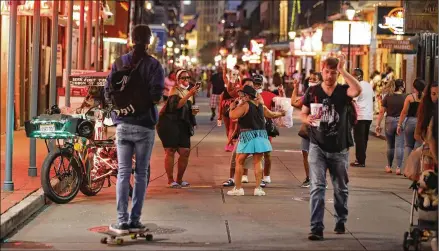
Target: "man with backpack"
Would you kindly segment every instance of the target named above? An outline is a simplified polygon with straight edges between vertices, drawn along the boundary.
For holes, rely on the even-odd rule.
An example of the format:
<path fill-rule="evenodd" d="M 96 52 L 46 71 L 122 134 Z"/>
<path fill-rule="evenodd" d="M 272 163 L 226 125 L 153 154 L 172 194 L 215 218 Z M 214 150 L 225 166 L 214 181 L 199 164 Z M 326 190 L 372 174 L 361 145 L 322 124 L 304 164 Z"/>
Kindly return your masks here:
<path fill-rule="evenodd" d="M 351 75 L 344 69 L 345 59 L 345 55 L 341 55 L 337 58 L 333 57 L 329 57 L 322 62 L 322 72 L 323 80 L 322 84 L 310 88 L 306 91 L 304 99 L 301 116 L 302 122 L 310 126 L 309 136 L 310 140 L 309 154 L 310 182 L 311 232 L 308 237 L 309 240 L 323 240 L 323 233 L 324 227 L 323 220 L 325 208 L 326 176 L 326 170 L 328 169 L 331 176 L 334 190 L 334 203 L 336 224 L 334 232 L 338 234 L 344 234 L 348 211 L 347 205 L 348 195 L 348 172 L 347 174 L 349 152 L 348 151 L 349 147 L 353 146 L 352 131 L 353 123 L 355 123 L 355 111 L 352 110 L 352 99 L 358 96 L 361 92 L 361 88 L 357 79 Z M 341 85 L 337 83 L 337 79 L 340 73 L 348 84 L 346 85 Z"/>
<path fill-rule="evenodd" d="M 148 25 L 136 25 L 132 32 L 133 50 L 127 54 L 123 55 L 115 61 L 104 89 L 106 101 L 113 107 L 114 115 L 114 122 L 117 126 L 116 131 L 116 140 L 118 164 L 118 173 L 116 191 L 118 222 L 110 225 L 109 229 L 119 234 L 135 233 L 144 230 L 145 226 L 140 221 L 141 214 L 150 173 L 149 164 L 155 137 L 155 127 L 158 121 L 158 113 L 156 105 L 162 99 L 164 87 L 164 71 L 161 65 L 157 60 L 146 53 L 152 33 Z M 133 168 L 133 156 L 135 156 L 135 162 L 134 173 L 135 181 L 132 198 L 132 208 L 130 216 L 128 212 L 129 184 Z"/>

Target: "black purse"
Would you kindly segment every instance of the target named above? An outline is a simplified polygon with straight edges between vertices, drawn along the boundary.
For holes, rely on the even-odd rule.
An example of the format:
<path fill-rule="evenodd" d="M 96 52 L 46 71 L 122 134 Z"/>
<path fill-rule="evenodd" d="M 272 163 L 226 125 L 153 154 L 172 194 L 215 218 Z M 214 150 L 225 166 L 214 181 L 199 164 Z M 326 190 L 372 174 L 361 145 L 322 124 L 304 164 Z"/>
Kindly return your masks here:
<path fill-rule="evenodd" d="M 273 137 L 279 136 L 280 134 L 278 130 L 278 129 L 273 122 L 273 120 L 267 118 L 266 121 L 265 125 L 267 133 L 268 136 Z"/>

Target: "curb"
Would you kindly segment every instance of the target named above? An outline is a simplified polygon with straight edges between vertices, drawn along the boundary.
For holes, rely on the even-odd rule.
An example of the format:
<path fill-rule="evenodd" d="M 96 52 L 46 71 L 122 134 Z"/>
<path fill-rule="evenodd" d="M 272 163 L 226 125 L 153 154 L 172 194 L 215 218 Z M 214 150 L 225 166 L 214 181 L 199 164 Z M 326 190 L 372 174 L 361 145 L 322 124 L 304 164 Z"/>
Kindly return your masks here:
<path fill-rule="evenodd" d="M 36 191 L 25 198 L 20 202 L 1 215 L 0 240 L 3 240 L 15 230 L 24 222 L 46 205 L 46 201 L 44 193 L 41 187 Z"/>

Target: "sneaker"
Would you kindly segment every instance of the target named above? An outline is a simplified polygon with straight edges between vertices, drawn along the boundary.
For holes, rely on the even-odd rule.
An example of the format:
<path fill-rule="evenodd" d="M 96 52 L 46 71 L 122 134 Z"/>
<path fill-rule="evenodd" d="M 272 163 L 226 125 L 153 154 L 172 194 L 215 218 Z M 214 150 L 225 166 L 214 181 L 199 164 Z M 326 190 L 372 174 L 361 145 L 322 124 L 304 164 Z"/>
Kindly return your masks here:
<path fill-rule="evenodd" d="M 141 223 L 138 221 L 136 222 L 131 222 L 129 225 L 129 232 L 135 233 L 143 231 L 146 229 L 146 226 Z"/>
<path fill-rule="evenodd" d="M 244 189 L 242 188 L 238 189 L 237 190 L 235 186 L 233 189 L 227 192 L 227 195 L 234 196 L 243 196 L 244 194 Z"/>
<path fill-rule="evenodd" d="M 401 175 L 401 170 L 398 166 L 396 169 L 396 175 Z"/>
<path fill-rule="evenodd" d="M 313 231 L 309 234 L 308 239 L 312 241 L 316 241 L 323 240 L 323 231 L 321 230 L 315 230 L 317 231 Z"/>
<path fill-rule="evenodd" d="M 230 187 L 235 185 L 234 180 L 231 178 L 230 177 L 227 181 L 223 182 L 223 186 L 226 187 Z"/>
<path fill-rule="evenodd" d="M 302 188 L 306 188 L 310 187 L 310 181 L 308 176 L 301 185 Z"/>
<path fill-rule="evenodd" d="M 365 167 L 365 164 L 362 164 L 357 161 L 356 161 L 352 163 L 351 162 L 350 166 L 355 167 Z"/>
<path fill-rule="evenodd" d="M 261 187 L 257 187 L 259 188 L 255 188 L 254 191 L 254 196 L 265 196 L 266 194 L 264 191 Z"/>
<path fill-rule="evenodd" d="M 337 234 L 345 234 L 345 227 L 344 223 L 337 223 L 335 227 L 334 232 Z"/>
<path fill-rule="evenodd" d="M 264 176 L 264 177 L 262 181 L 269 184 L 271 183 L 271 179 L 270 176 Z"/>
<path fill-rule="evenodd" d="M 112 224 L 109 226 L 109 230 L 113 232 L 121 235 L 122 234 L 129 234 L 129 225 L 126 223 L 114 223 L 116 224 Z"/>
<path fill-rule="evenodd" d="M 241 181 L 243 183 L 248 183 L 249 181 L 248 180 L 248 176 L 247 175 L 243 175 Z"/>
<path fill-rule="evenodd" d="M 392 171 L 391 167 L 387 166 L 385 168 L 385 172 L 388 173 L 392 173 Z"/>
<path fill-rule="evenodd" d="M 260 187 L 263 188 L 265 188 L 267 183 L 265 181 L 261 181 Z"/>

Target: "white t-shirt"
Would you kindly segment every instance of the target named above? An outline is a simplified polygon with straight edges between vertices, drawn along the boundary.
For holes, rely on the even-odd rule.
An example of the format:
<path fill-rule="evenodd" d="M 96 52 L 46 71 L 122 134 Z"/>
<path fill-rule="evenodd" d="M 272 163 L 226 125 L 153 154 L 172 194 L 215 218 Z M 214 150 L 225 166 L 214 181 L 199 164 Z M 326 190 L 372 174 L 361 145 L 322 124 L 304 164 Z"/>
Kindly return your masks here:
<path fill-rule="evenodd" d="M 360 81 L 360 85 L 362 89 L 361 93 L 358 97 L 354 99 L 356 101 L 357 109 L 357 120 L 373 120 L 373 101 L 374 93 L 371 84 L 365 81 Z"/>

